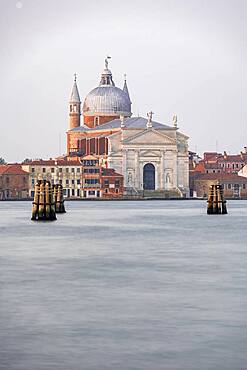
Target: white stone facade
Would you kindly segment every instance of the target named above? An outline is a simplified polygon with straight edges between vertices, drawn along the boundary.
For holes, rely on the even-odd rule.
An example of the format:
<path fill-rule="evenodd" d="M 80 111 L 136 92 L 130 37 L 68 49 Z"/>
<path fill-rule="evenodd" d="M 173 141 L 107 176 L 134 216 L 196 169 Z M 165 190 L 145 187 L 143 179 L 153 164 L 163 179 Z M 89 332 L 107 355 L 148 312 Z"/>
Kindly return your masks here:
<path fill-rule="evenodd" d="M 109 152 L 108 159 L 109 167 L 113 168 L 118 172 L 124 175 L 125 187 L 136 191 L 140 191 L 147 188 L 145 183 L 144 166 L 149 164 L 149 167 L 154 167 L 153 182 L 153 190 L 160 191 L 175 191 L 182 196 L 188 196 L 189 192 L 189 171 L 188 148 L 188 137 L 182 133 L 178 132 L 176 127 L 170 127 L 157 124 L 158 128 L 153 127 L 147 128 L 135 128 L 133 124 L 129 127 L 122 127 L 120 131 L 108 137 L 109 141 Z"/>

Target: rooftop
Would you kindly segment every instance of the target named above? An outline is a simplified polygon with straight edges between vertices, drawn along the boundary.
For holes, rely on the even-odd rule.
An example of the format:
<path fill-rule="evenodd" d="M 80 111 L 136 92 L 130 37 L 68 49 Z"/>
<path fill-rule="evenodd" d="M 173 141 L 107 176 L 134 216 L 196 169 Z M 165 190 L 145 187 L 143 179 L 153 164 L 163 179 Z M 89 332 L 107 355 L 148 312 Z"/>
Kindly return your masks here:
<path fill-rule="evenodd" d="M 91 129 L 84 125 L 79 127 L 74 128 L 69 132 L 88 131 L 95 131 L 115 129 L 120 129 L 121 125 L 121 120 L 119 119 L 115 119 L 111 121 L 96 127 L 92 128 Z M 130 129 L 146 129 L 147 123 L 147 118 L 139 117 L 133 117 L 129 118 L 125 118 L 124 120 L 124 124 L 125 128 Z M 168 130 L 174 129 L 173 127 L 154 121 L 152 121 L 152 126 L 154 129 L 161 130 Z"/>
<path fill-rule="evenodd" d="M 28 175 L 28 172 L 24 171 L 21 166 L 20 164 L 3 164 L 5 165 L 0 165 L 0 174 L 9 175 Z"/>

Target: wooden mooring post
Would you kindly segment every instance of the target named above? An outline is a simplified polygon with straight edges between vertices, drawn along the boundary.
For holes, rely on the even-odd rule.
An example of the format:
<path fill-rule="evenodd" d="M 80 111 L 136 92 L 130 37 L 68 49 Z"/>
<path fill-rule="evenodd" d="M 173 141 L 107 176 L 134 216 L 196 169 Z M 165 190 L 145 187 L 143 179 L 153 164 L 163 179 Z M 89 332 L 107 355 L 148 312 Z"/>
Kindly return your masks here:
<path fill-rule="evenodd" d="M 207 214 L 227 214 L 227 211 L 226 202 L 224 198 L 223 189 L 222 185 L 218 184 L 216 185 L 211 185 L 209 190 L 207 204 L 208 202 L 207 210 Z"/>
<path fill-rule="evenodd" d="M 57 184 L 53 185 L 53 192 L 54 196 L 55 208 L 56 213 L 66 213 L 65 207 L 64 204 L 63 192 L 63 188 L 61 184 Z"/>
<path fill-rule="evenodd" d="M 56 220 L 55 206 L 53 198 L 53 193 L 51 185 L 49 181 L 45 180 L 38 180 L 35 186 L 35 191 L 33 204 L 32 211 L 32 216 L 31 220 L 40 221 L 51 221 Z"/>

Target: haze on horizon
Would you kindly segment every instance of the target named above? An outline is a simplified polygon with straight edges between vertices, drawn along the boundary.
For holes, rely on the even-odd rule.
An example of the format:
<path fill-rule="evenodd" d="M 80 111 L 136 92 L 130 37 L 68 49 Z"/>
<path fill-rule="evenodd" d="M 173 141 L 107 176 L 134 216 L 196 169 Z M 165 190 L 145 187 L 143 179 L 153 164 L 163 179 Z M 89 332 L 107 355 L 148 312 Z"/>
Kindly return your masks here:
<path fill-rule="evenodd" d="M 145 116 L 151 109 L 155 114 L 153 120 L 172 125 L 172 115 L 177 113 L 179 130 L 190 137 L 190 150 L 205 151 L 226 150 L 230 153 L 239 152 L 247 143 L 247 108 L 246 99 L 247 93 L 246 50 L 247 28 L 246 20 L 247 2 L 243 0 L 232 1 L 194 0 L 158 0 L 153 2 L 135 0 L 122 2 L 95 0 L 88 1 L 80 0 L 40 0 L 0 0 L 0 36 L 1 48 L 0 69 L 1 73 L 0 106 L 1 127 L 0 144 L 0 156 L 9 161 L 21 161 L 27 158 L 50 158 L 66 152 L 66 131 L 68 127 L 68 101 L 72 86 L 74 73 L 78 73 L 78 85 L 82 102 L 86 94 L 98 85 L 106 54 L 111 54 L 110 66 L 116 86 L 123 87 L 123 74 L 127 73 L 127 80 L 132 102 L 133 115 Z"/>

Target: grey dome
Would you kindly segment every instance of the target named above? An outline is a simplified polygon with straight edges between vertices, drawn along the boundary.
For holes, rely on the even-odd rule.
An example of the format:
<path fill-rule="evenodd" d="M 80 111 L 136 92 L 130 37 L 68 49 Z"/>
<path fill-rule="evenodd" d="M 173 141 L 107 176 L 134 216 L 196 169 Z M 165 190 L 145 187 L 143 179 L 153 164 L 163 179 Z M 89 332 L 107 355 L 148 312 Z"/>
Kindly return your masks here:
<path fill-rule="evenodd" d="M 101 85 L 95 88 L 86 96 L 83 107 L 83 111 L 85 115 L 105 114 L 108 115 L 120 115 L 122 114 L 126 116 L 131 116 L 131 103 L 128 94 L 119 88 L 111 85 Z"/>

